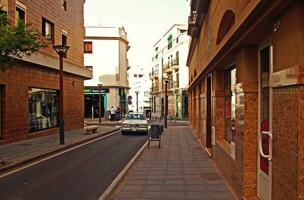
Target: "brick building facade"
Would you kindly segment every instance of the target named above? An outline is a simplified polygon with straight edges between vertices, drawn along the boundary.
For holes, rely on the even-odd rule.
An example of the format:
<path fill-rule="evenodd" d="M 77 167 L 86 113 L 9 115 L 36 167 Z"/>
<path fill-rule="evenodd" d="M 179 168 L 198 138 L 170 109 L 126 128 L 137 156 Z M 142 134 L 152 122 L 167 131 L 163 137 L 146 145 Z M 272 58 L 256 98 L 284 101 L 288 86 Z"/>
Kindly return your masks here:
<path fill-rule="evenodd" d="M 189 105 L 190 121 L 197 137 L 217 166 L 239 199 L 257 199 L 270 200 L 303 199 L 304 191 L 304 165 L 303 160 L 304 114 L 304 66 L 304 2 L 300 0 L 272 0 L 268 1 L 254 0 L 192 0 L 188 33 L 191 37 L 191 42 L 187 64 L 189 68 Z"/>
<path fill-rule="evenodd" d="M 65 131 L 79 129 L 83 127 L 83 81 L 91 77 L 91 72 L 83 67 L 83 41 L 84 37 L 83 0 L 64 0 L 66 1 L 42 0 L 33 1 L 25 0 L 0 0 L 3 6 L 2 10 L 7 13 L 10 25 L 16 23 L 16 18 L 24 19 L 26 23 L 31 23 L 33 28 L 41 32 L 44 36 L 49 38 L 51 45 L 35 55 L 23 57 L 22 64 L 11 66 L 7 70 L 0 72 L 1 106 L 1 121 L 0 144 L 8 143 L 49 134 L 58 133 L 58 111 L 59 107 L 58 103 L 59 91 L 59 57 L 53 49 L 53 45 L 66 43 L 70 48 L 64 61 L 64 109 Z"/>

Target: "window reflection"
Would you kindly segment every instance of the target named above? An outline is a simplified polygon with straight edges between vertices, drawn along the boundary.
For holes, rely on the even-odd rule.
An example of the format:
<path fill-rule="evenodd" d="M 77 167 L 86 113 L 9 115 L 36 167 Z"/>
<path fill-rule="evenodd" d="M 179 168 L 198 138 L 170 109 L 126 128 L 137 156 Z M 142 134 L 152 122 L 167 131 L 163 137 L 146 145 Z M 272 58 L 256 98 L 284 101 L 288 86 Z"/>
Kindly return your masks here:
<path fill-rule="evenodd" d="M 41 89 L 35 88 L 30 88 L 29 91 L 29 132 L 32 132 L 49 128 L 58 126 L 58 94 L 56 90 Z"/>

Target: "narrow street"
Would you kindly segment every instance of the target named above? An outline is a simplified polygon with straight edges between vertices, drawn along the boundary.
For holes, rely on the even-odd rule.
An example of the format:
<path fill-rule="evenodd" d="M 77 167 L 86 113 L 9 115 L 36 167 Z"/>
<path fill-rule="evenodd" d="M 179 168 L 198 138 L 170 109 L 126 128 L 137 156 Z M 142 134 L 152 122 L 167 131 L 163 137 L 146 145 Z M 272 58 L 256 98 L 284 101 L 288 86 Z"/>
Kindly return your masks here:
<path fill-rule="evenodd" d="M 76 199 L 96 200 L 106 189 L 111 182 L 112 182 L 133 156 L 145 142 L 147 137 L 143 135 L 130 135 L 122 136 L 120 132 L 109 137 L 97 141 L 45 161 L 16 173 L 0 179 L 0 189 L 1 199 L 9 200 L 22 199 L 67 200 Z"/>

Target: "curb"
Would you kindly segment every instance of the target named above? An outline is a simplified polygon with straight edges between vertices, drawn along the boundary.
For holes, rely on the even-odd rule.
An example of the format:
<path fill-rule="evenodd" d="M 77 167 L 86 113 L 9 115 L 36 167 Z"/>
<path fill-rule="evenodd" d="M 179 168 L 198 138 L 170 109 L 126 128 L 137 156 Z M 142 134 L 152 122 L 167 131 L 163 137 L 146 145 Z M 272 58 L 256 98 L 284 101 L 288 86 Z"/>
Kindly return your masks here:
<path fill-rule="evenodd" d="M 97 199 L 99 200 L 104 200 L 108 198 L 109 196 L 114 190 L 118 184 L 128 171 L 130 168 L 143 152 L 147 146 L 148 145 L 148 141 L 146 141 L 146 142 L 140 149 L 133 157 L 128 163 L 125 167 L 119 174 L 112 182 L 107 188 L 103 194 Z"/>
<path fill-rule="evenodd" d="M 7 166 L 0 169 L 0 174 L 2 174 L 10 170 L 20 167 L 24 165 L 40 159 L 48 157 L 54 154 L 56 154 L 62 151 L 64 151 L 72 148 L 84 143 L 97 139 L 104 136 L 108 135 L 117 131 L 121 129 L 120 128 L 116 128 L 112 130 L 103 134 L 97 135 L 93 137 L 83 140 L 67 145 L 54 150 L 49 151 L 36 156 L 22 161 L 17 163 L 13 163 L 13 164 Z"/>

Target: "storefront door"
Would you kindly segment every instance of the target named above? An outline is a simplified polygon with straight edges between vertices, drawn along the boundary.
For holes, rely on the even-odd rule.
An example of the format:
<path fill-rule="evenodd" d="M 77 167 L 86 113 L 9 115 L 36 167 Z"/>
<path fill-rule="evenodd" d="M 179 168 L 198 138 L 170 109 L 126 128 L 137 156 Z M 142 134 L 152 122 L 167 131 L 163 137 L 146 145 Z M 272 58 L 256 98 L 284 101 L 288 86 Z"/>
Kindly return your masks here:
<path fill-rule="evenodd" d="M 211 76 L 208 76 L 206 79 L 206 149 L 211 156 L 212 137 L 212 83 Z"/>
<path fill-rule="evenodd" d="M 272 91 L 269 85 L 269 76 L 272 71 L 272 46 L 266 45 L 259 49 L 259 110 L 258 148 L 258 196 L 263 200 L 271 200 L 272 171 L 272 108 Z"/>

